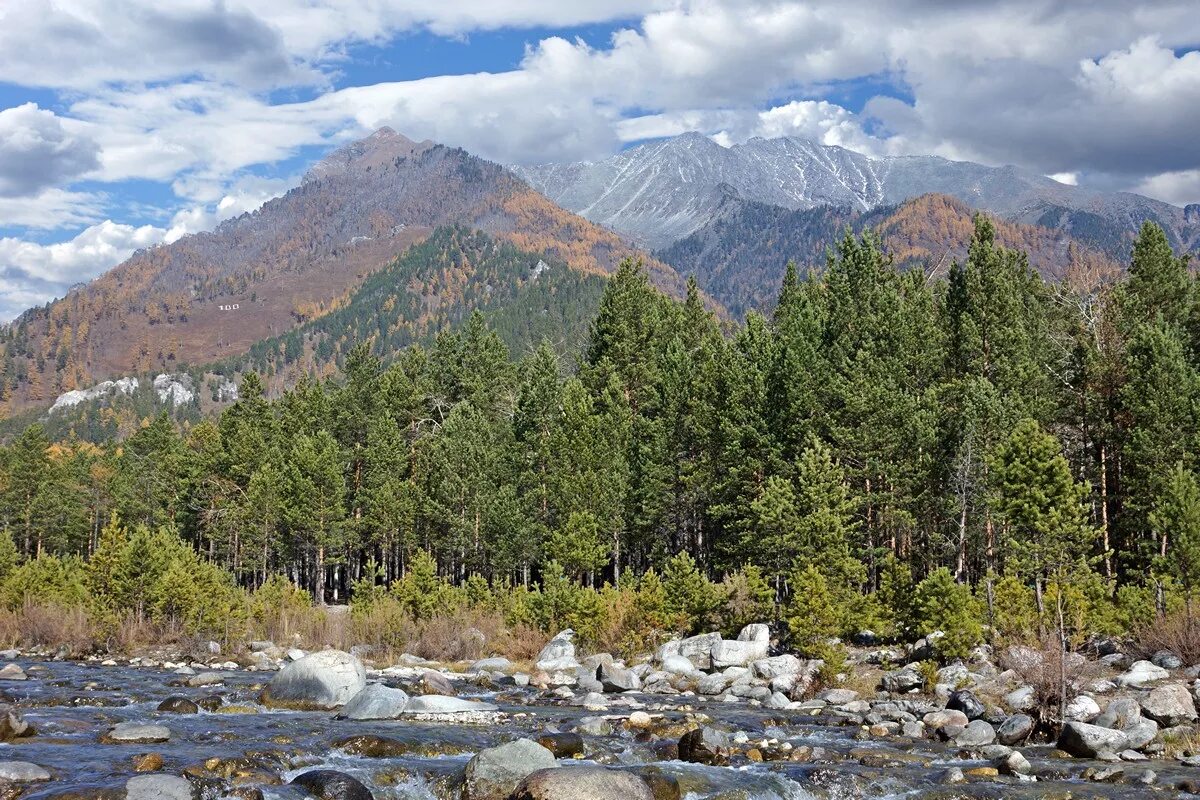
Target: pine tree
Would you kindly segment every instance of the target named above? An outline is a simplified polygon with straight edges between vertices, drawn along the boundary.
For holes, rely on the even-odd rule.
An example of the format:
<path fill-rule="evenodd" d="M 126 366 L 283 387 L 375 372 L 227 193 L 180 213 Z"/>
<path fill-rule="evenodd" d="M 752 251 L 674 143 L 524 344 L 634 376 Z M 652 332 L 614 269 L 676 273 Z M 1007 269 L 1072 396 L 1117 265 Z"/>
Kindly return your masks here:
<path fill-rule="evenodd" d="M 302 434 L 295 439 L 284 475 L 285 497 L 284 513 L 291 529 L 300 537 L 305 558 L 309 565 L 310 587 L 317 604 L 325 604 L 326 566 L 334 560 L 344 519 L 345 486 L 340 448 L 329 431 L 321 430 L 315 435 Z"/>
<path fill-rule="evenodd" d="M 1157 569 L 1176 579 L 1183 591 L 1189 623 L 1193 614 L 1192 602 L 1200 577 L 1200 484 L 1194 474 L 1178 463 L 1172 473 L 1149 518 L 1153 530 L 1166 549 L 1166 555 L 1157 559 Z"/>

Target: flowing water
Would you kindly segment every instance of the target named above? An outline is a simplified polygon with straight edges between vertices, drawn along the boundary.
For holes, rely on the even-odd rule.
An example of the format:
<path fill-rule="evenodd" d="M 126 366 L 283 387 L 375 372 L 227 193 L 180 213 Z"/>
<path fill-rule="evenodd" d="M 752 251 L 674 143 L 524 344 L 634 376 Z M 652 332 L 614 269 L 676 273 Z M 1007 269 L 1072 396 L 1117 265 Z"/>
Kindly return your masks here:
<path fill-rule="evenodd" d="M 244 785 L 257 786 L 267 798 L 298 798 L 304 795 L 285 782 L 314 766 L 336 769 L 358 777 L 380 798 L 446 798 L 453 780 L 474 751 L 515 738 L 572 729 L 585 717 L 611 716 L 613 732 L 584 736 L 586 760 L 638 769 L 655 769 L 675 777 L 690 800 L 794 800 L 875 797 L 1087 798 L 1176 797 L 1175 784 L 1200 774 L 1166 761 L 1124 765 L 1127 779 L 1136 779 L 1147 767 L 1158 773 L 1158 789 L 1130 781 L 1119 786 L 1083 780 L 1086 761 L 1053 758 L 1049 746 L 1022 748 L 1040 780 L 1030 784 L 1003 777 L 969 778 L 965 785 L 941 785 L 946 769 L 987 766 L 933 742 L 895 739 L 856 740 L 857 728 L 824 724 L 814 717 L 686 697 L 633 696 L 646 710 L 687 727 L 689 711 L 706 713 L 716 725 L 746 734 L 750 743 L 774 740 L 766 752 L 786 741 L 794 749 L 815 748 L 808 760 L 749 761 L 741 757 L 725 768 L 662 760 L 652 745 L 624 729 L 619 718 L 631 710 L 614 704 L 608 712 L 590 712 L 546 698 L 535 691 L 508 687 L 492 693 L 476 690 L 475 697 L 497 703 L 506 714 L 497 725 L 479 726 L 393 721 L 364 722 L 335 719 L 332 714 L 265 710 L 255 700 L 266 674 L 229 671 L 222 686 L 198 688 L 181 687 L 181 677 L 163 670 L 75 663 L 22 661 L 30 680 L 2 685 L 12 704 L 38 730 L 35 737 L 0 746 L 0 760 L 30 761 L 51 771 L 54 781 L 31 786 L 22 798 L 51 798 L 70 790 L 79 798 L 97 795 L 97 790 L 120 790 L 134 773 L 134 757 L 151 752 L 162 756 L 164 774 L 205 772 L 204 763 L 215 758 L 228 765 L 242 759 Z M 411 745 L 410 751 L 395 759 L 351 756 L 333 747 L 336 741 L 358 734 L 376 734 Z M 118 722 L 157 723 L 171 728 L 171 740 L 160 744 L 106 744 L 99 738 Z M 243 706 L 239 713 L 168 714 L 155 710 L 164 698 L 181 695 L 196 700 L 220 693 L 226 706 Z M 218 798 L 232 783 L 214 778 L 204 795 Z"/>

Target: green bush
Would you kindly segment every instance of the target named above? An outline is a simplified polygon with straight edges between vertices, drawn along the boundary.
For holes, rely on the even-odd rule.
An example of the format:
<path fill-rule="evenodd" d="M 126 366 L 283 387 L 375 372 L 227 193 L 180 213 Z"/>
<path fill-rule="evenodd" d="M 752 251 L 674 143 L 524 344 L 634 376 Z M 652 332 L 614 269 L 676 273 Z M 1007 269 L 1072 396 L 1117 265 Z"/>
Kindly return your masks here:
<path fill-rule="evenodd" d="M 787 620 L 795 648 L 803 654 L 816 657 L 823 649 L 830 638 L 835 637 L 842 632 L 845 610 L 831 590 L 824 574 L 811 564 L 792 577 L 793 596 L 789 607 Z"/>
<path fill-rule="evenodd" d="M 44 555 L 26 562 L 12 571 L 0 592 L 5 607 L 14 610 L 28 603 L 59 606 L 65 608 L 85 608 L 91 604 L 91 596 L 87 588 L 86 569 L 82 561 L 74 556 L 58 557 L 50 555 Z"/>
<path fill-rule="evenodd" d="M 979 610 L 968 585 L 957 583 L 947 568 L 942 567 L 932 573 L 917 585 L 914 594 L 914 620 L 918 634 L 927 635 L 939 630 L 945 635 L 936 640 L 935 649 L 939 657 L 946 661 L 966 658 L 972 648 L 982 642 L 982 631 Z"/>

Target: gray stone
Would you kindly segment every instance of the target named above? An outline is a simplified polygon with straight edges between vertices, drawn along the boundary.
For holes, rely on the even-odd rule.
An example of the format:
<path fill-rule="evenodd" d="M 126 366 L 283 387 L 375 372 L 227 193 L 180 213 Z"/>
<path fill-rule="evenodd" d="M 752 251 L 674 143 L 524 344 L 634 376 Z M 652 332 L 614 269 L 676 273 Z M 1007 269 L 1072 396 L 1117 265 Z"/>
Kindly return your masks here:
<path fill-rule="evenodd" d="M 223 676 L 215 672 L 203 672 L 188 678 L 186 682 L 189 687 L 202 687 L 218 685 L 224 682 Z"/>
<path fill-rule="evenodd" d="M 597 679 L 605 692 L 614 693 L 637 690 L 641 689 L 641 681 L 632 671 L 610 664 L 601 664 L 597 672 Z"/>
<path fill-rule="evenodd" d="M 1165 650 L 1161 650 L 1154 653 L 1151 659 L 1153 664 L 1163 669 L 1170 670 L 1174 670 L 1181 669 L 1184 665 L 1183 660 L 1173 652 Z"/>
<path fill-rule="evenodd" d="M 382 684 L 373 683 L 366 686 L 345 704 L 338 715 L 339 718 L 354 720 L 396 719 L 404 712 L 410 699 L 408 694 L 401 689 L 389 687 Z"/>
<path fill-rule="evenodd" d="M 28 677 L 22 668 L 13 662 L 4 666 L 0 671 L 0 680 L 7 681 L 26 681 Z"/>
<path fill-rule="evenodd" d="M 671 654 L 662 659 L 661 664 L 662 670 L 669 673 L 688 676 L 697 676 L 701 674 L 693 662 L 688 658 L 678 654 Z"/>
<path fill-rule="evenodd" d="M 526 776 L 540 769 L 552 769 L 558 766 L 553 753 L 545 747 L 529 739 L 519 739 L 509 743 L 479 751 L 467 764 L 464 773 L 464 800 L 506 800 Z"/>
<path fill-rule="evenodd" d="M 722 640 L 720 633 L 713 632 L 686 638 L 679 642 L 678 654 L 690 660 L 697 669 L 706 670 L 712 668 L 711 654 L 713 646 Z"/>
<path fill-rule="evenodd" d="M 1142 749 L 1151 743 L 1158 735 L 1159 727 L 1152 719 L 1139 718 L 1121 729 L 1121 733 L 1125 736 L 1128 748 L 1135 749 Z"/>
<path fill-rule="evenodd" d="M 339 771 L 326 769 L 318 769 L 303 773 L 292 779 L 291 784 L 303 787 L 307 792 L 320 800 L 374 800 L 373 794 L 365 785 L 355 778 Z"/>
<path fill-rule="evenodd" d="M 994 728 L 987 722 L 981 719 L 977 719 L 970 722 L 963 731 L 953 738 L 956 746 L 965 748 L 980 747 L 991 744 L 995 739 L 996 734 Z"/>
<path fill-rule="evenodd" d="M 906 667 L 885 674 L 881 681 L 881 686 L 885 691 L 896 694 L 904 694 L 922 687 L 925 683 L 922 677 L 914 668 Z"/>
<path fill-rule="evenodd" d="M 527 776 L 511 795 L 511 800 L 597 800 L 615 798 L 622 800 L 655 800 L 655 796 L 646 780 L 630 772 L 589 765 L 536 771 Z M 678 788 L 676 784 L 674 796 L 678 797 Z"/>
<path fill-rule="evenodd" d="M 1013 745 L 1024 741 L 1032 733 L 1034 726 L 1034 721 L 1030 716 L 1023 714 L 1017 714 L 1009 717 L 1002 723 L 997 731 L 997 740 L 1003 745 Z"/>
<path fill-rule="evenodd" d="M 1092 722 L 1097 725 L 1117 729 L 1123 729 L 1142 718 L 1140 702 L 1133 698 L 1118 698 L 1111 701 L 1101 715 Z"/>
<path fill-rule="evenodd" d="M 1151 690 L 1148 695 L 1142 698 L 1141 705 L 1144 715 L 1166 727 L 1172 727 L 1194 721 L 1197 717 L 1196 707 L 1192 696 L 1185 685 L 1176 683 L 1157 687 Z"/>
<path fill-rule="evenodd" d="M 464 714 L 476 712 L 497 712 L 497 706 L 483 702 L 439 695 L 426 695 L 410 698 L 404 710 L 402 715 L 429 714 Z"/>
<path fill-rule="evenodd" d="M 261 703 L 269 707 L 288 708 L 301 710 L 329 710 L 344 705 L 366 686 L 365 669 L 357 658 L 343 651 L 327 650 L 307 655 L 287 665 L 275 675 L 260 696 Z"/>
<path fill-rule="evenodd" d="M 1152 682 L 1168 678 L 1170 673 L 1149 661 L 1142 660 L 1134 663 L 1129 670 L 1116 678 L 1115 682 L 1120 686 L 1128 686 L 1139 687 Z"/>
<path fill-rule="evenodd" d="M 718 695 L 728 687 L 732 682 L 732 678 L 719 673 L 707 675 L 699 681 L 696 691 L 702 695 Z"/>
<path fill-rule="evenodd" d="M 424 695 L 456 696 L 458 692 L 452 682 L 443 674 L 434 670 L 425 670 L 422 674 L 420 684 L 421 693 Z"/>
<path fill-rule="evenodd" d="M 51 776 L 47 770 L 33 763 L 22 761 L 0 761 L 0 781 L 9 781 L 22 783 L 50 781 Z"/>
<path fill-rule="evenodd" d="M 557 634 L 542 650 L 538 657 L 536 664 L 537 668 L 548 673 L 578 669 L 580 665 L 576 658 L 574 642 L 574 631 L 569 628 Z"/>
<path fill-rule="evenodd" d="M 683 761 L 712 765 L 722 765 L 727 763 L 733 743 L 727 733 L 709 726 L 705 726 L 688 731 L 679 741 L 679 758 Z"/>
<path fill-rule="evenodd" d="M 1009 753 L 994 760 L 993 764 L 1001 774 L 1010 775 L 1021 775 L 1030 773 L 1032 768 L 1030 763 L 1023 755 L 1020 751 L 1014 750 Z"/>
<path fill-rule="evenodd" d="M 963 712 L 969 720 L 974 720 L 983 716 L 987 710 L 984 704 L 970 690 L 960 690 L 952 693 L 948 699 L 946 708 Z"/>
<path fill-rule="evenodd" d="M 115 725 L 103 737 L 105 741 L 112 743 L 159 743 L 168 741 L 171 737 L 171 730 L 163 725 L 142 724 L 131 722 L 123 722 Z"/>
<path fill-rule="evenodd" d="M 714 669 L 723 669 L 730 666 L 747 666 L 753 662 L 766 657 L 769 649 L 769 643 L 755 640 L 737 641 L 721 640 L 712 645 L 711 656 L 711 664 Z"/>
<path fill-rule="evenodd" d="M 1004 699 L 1006 705 L 1010 708 L 1016 711 L 1028 711 L 1034 708 L 1036 704 L 1036 693 L 1033 687 L 1029 686 L 1022 686 L 1008 693 Z"/>
<path fill-rule="evenodd" d="M 964 713 L 955 709 L 946 709 L 925 714 L 921 721 L 930 731 L 938 732 L 948 727 L 965 729 L 970 721 Z"/>
<path fill-rule="evenodd" d="M 757 676 L 768 681 L 780 676 L 800 673 L 803 668 L 803 662 L 795 656 L 790 654 L 756 660 L 752 665 L 754 672 Z"/>
<path fill-rule="evenodd" d="M 188 698 L 180 696 L 173 696 L 165 699 L 157 706 L 157 711 L 165 713 L 186 714 L 195 714 L 199 712 L 199 707 L 195 702 Z"/>
<path fill-rule="evenodd" d="M 1095 758 L 1103 754 L 1115 754 L 1128 747 L 1128 739 L 1123 732 L 1075 721 L 1069 721 L 1064 725 L 1057 742 L 1057 747 L 1073 756 L 1081 758 Z"/>
<path fill-rule="evenodd" d="M 493 672 L 508 673 L 512 671 L 514 665 L 509 659 L 501 657 L 496 657 L 478 660 L 472 664 L 470 671 L 475 672 Z"/>
<path fill-rule="evenodd" d="M 128 800 L 196 800 L 199 796 L 199 791 L 192 783 L 182 777 L 167 775 L 141 775 L 129 779 L 125 786 L 125 795 Z"/>
<path fill-rule="evenodd" d="M 1100 716 L 1101 710 L 1096 700 L 1087 695 L 1079 695 L 1071 700 L 1067 705 L 1065 711 L 1065 719 L 1083 722 L 1091 722 Z"/>
<path fill-rule="evenodd" d="M 760 623 L 754 623 L 745 626 L 739 633 L 737 640 L 743 642 L 756 642 L 770 646 L 770 630 L 768 625 Z"/>
<path fill-rule="evenodd" d="M 859 697 L 858 692 L 847 689 L 826 689 L 817 695 L 818 699 L 822 700 L 832 705 L 840 705 L 854 701 Z"/>

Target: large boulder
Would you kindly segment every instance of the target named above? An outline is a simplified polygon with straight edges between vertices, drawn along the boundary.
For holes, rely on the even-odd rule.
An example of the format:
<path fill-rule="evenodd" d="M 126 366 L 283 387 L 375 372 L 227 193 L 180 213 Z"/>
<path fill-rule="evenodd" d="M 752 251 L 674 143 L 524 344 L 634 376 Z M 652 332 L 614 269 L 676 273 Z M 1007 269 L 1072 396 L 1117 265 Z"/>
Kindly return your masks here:
<path fill-rule="evenodd" d="M 798 657 L 789 654 L 756 660 L 752 665 L 755 674 L 762 679 L 770 681 L 779 676 L 797 674 L 802 671 L 804 664 Z"/>
<path fill-rule="evenodd" d="M 1128 748 L 1128 739 L 1123 732 L 1076 721 L 1069 721 L 1064 725 L 1057 742 L 1057 747 L 1070 755 L 1080 758 L 1095 758 L 1101 756 L 1112 756 Z"/>
<path fill-rule="evenodd" d="M 131 778 L 126 782 L 125 789 L 126 800 L 195 800 L 200 797 L 200 790 L 187 779 L 178 776 L 164 775 L 143 775 Z"/>
<path fill-rule="evenodd" d="M 656 800 L 647 782 L 633 773 L 596 766 L 573 766 L 559 769 L 542 769 L 527 775 L 511 796 L 511 800 L 614 800 Z"/>
<path fill-rule="evenodd" d="M 427 695 L 457 696 L 458 692 L 456 688 L 450 680 L 442 673 L 434 670 L 425 670 L 422 674 L 420 682 L 420 694 Z"/>
<path fill-rule="evenodd" d="M 678 654 L 688 659 L 697 669 L 707 670 L 712 668 L 711 652 L 714 646 L 722 640 L 720 633 L 713 632 L 686 638 L 678 643 Z"/>
<path fill-rule="evenodd" d="M 575 647 L 573 642 L 575 634 L 573 630 L 567 629 L 557 634 L 542 650 L 539 655 L 536 664 L 537 669 L 549 673 L 578 669 L 580 665 L 576 657 Z"/>
<path fill-rule="evenodd" d="M 1149 661 L 1141 660 L 1132 664 L 1128 671 L 1117 677 L 1114 681 L 1120 686 L 1127 686 L 1140 687 L 1152 682 L 1169 678 L 1169 672 Z"/>
<path fill-rule="evenodd" d="M 483 702 L 436 695 L 411 697 L 402 713 L 402 717 L 427 721 L 470 724 L 491 724 L 498 719 L 498 710 L 497 706 Z"/>
<path fill-rule="evenodd" d="M 292 779 L 291 784 L 301 787 L 309 794 L 321 800 L 375 800 L 372 792 L 363 784 L 355 778 L 339 771 L 324 769 L 318 769 L 303 773 Z"/>
<path fill-rule="evenodd" d="M 1071 700 L 1067 705 L 1064 713 L 1065 719 L 1083 722 L 1091 722 L 1101 715 L 1101 710 L 1095 699 L 1087 695 L 1079 695 Z"/>
<path fill-rule="evenodd" d="M 697 677 L 701 674 L 693 662 L 688 658 L 678 654 L 670 654 L 662 659 L 661 664 L 662 671 L 673 674 L 691 677 Z"/>
<path fill-rule="evenodd" d="M 354 720 L 396 719 L 403 713 L 410 699 L 406 691 L 381 684 L 374 683 L 366 686 L 345 704 L 338 715 L 339 718 Z"/>
<path fill-rule="evenodd" d="M 171 737 L 171 730 L 165 726 L 130 722 L 124 722 L 114 725 L 102 738 L 103 742 L 115 744 L 161 743 L 168 741 Z"/>
<path fill-rule="evenodd" d="M 977 748 L 992 744 L 995 740 L 996 734 L 995 729 L 986 721 L 979 718 L 970 722 L 963 731 L 957 734 L 953 740 L 956 746 L 963 748 Z"/>
<path fill-rule="evenodd" d="M 519 739 L 509 743 L 479 751 L 467 764 L 464 773 L 464 800 L 506 800 L 527 775 L 541 769 L 552 769 L 558 766 L 553 753 L 542 745 L 528 739 Z"/>
<path fill-rule="evenodd" d="M 1184 684 L 1169 684 L 1154 688 L 1140 701 L 1144 715 L 1165 727 L 1172 727 L 1194 721 L 1197 717 L 1196 707 L 1192 695 Z"/>
<path fill-rule="evenodd" d="M 904 694 L 921 688 L 924 684 L 924 679 L 918 671 L 911 667 L 906 667 L 887 673 L 882 677 L 880 685 L 883 690 L 895 694 Z"/>
<path fill-rule="evenodd" d="M 630 670 L 619 667 L 609 663 L 600 663 L 596 676 L 604 692 L 616 693 L 641 689 L 641 682 L 637 675 Z"/>
<path fill-rule="evenodd" d="M 738 636 L 738 641 L 747 642 L 757 642 L 769 646 L 770 640 L 770 630 L 768 625 L 761 623 L 752 623 L 743 627 Z"/>
<path fill-rule="evenodd" d="M 733 666 L 746 666 L 767 656 L 769 643 L 758 641 L 739 641 L 720 640 L 713 644 L 711 652 L 711 664 L 714 669 L 723 669 Z"/>
<path fill-rule="evenodd" d="M 261 702 L 268 707 L 301 710 L 329 710 L 343 706 L 366 687 L 365 669 L 359 659 L 343 651 L 327 650 L 307 655 L 288 664 L 275 675 L 260 696 Z"/>

